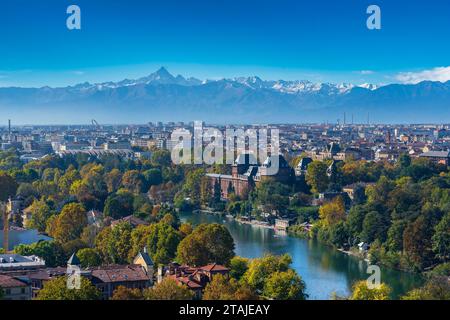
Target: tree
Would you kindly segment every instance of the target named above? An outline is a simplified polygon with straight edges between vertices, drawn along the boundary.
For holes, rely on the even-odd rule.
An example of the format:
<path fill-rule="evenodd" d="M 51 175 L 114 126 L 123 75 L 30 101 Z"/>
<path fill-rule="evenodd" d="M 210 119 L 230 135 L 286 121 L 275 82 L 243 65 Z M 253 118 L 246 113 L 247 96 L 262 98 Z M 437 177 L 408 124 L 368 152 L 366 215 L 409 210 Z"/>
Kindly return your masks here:
<path fill-rule="evenodd" d="M 202 298 L 205 300 L 255 300 L 258 298 L 254 292 L 245 284 L 241 284 L 235 279 L 230 279 L 226 276 L 218 274 L 214 276 L 211 282 L 209 282 L 205 288 Z"/>
<path fill-rule="evenodd" d="M 447 276 L 442 277 L 437 277 L 435 276 L 428 280 L 423 287 L 416 289 L 412 290 L 402 297 L 402 300 L 450 300 L 450 283 Z"/>
<path fill-rule="evenodd" d="M 146 300 L 192 300 L 195 294 L 185 286 L 177 283 L 176 281 L 170 278 L 165 278 L 159 283 L 157 283 L 154 287 L 144 290 L 143 294 Z"/>
<path fill-rule="evenodd" d="M 132 193 L 123 189 L 118 192 L 109 196 L 105 202 L 104 212 L 105 216 L 108 216 L 114 219 L 119 219 L 126 216 L 133 214 L 133 207 L 134 197 Z"/>
<path fill-rule="evenodd" d="M 17 182 L 9 175 L 3 172 L 0 172 L 0 201 L 6 202 L 4 201 L 6 201 L 11 197 L 15 196 L 18 186 Z"/>
<path fill-rule="evenodd" d="M 137 170 L 132 170 L 125 172 L 122 177 L 122 186 L 129 191 L 133 193 L 142 193 L 146 191 L 145 188 L 146 184 L 144 176 Z"/>
<path fill-rule="evenodd" d="M 169 167 L 171 164 L 171 155 L 170 151 L 166 150 L 158 150 L 152 153 L 151 161 L 152 165 L 159 167 Z"/>
<path fill-rule="evenodd" d="M 366 242 L 370 243 L 377 239 L 384 240 L 386 231 L 386 227 L 383 220 L 382 216 L 376 211 L 370 211 L 365 217 L 363 223 L 363 229 L 361 233 L 361 239 Z"/>
<path fill-rule="evenodd" d="M 358 205 L 365 203 L 367 199 L 367 197 L 365 193 L 365 187 L 360 184 L 356 185 L 358 186 L 355 186 L 353 194 L 353 204 Z"/>
<path fill-rule="evenodd" d="M 96 300 L 100 299 L 101 295 L 99 291 L 95 287 L 87 278 L 81 276 L 81 285 L 80 289 L 69 289 L 67 285 L 67 277 L 58 277 L 51 280 L 45 282 L 44 287 L 39 291 L 37 296 L 37 300 Z"/>
<path fill-rule="evenodd" d="M 423 215 L 420 215 L 414 222 L 409 224 L 406 228 L 403 235 L 403 247 L 406 254 L 408 258 L 412 263 L 414 268 L 421 270 L 431 262 L 432 256 L 432 244 L 431 237 L 433 230 L 427 218 Z"/>
<path fill-rule="evenodd" d="M 176 254 L 177 248 L 180 242 L 181 238 L 180 234 L 169 224 L 162 221 L 159 223 L 150 225 L 149 231 L 147 237 L 147 248 L 151 257 L 155 264 L 164 264 L 168 263 L 172 261 Z"/>
<path fill-rule="evenodd" d="M 390 251 L 402 251 L 403 249 L 403 234 L 405 229 L 407 225 L 407 222 L 403 220 L 397 220 L 392 223 L 392 224 L 389 229 L 387 235 L 387 246 Z"/>
<path fill-rule="evenodd" d="M 444 261 L 450 259 L 450 212 L 448 212 L 435 227 L 435 232 L 432 238 L 432 247 L 434 252 L 438 258 Z"/>
<path fill-rule="evenodd" d="M 153 185 L 158 185 L 162 183 L 163 181 L 161 170 L 156 168 L 155 168 L 145 171 L 143 174 L 146 180 L 147 186 L 148 188 Z"/>
<path fill-rule="evenodd" d="M 357 205 L 351 208 L 347 217 L 347 221 L 346 221 L 349 233 L 353 238 L 359 240 L 360 233 L 362 232 L 363 227 L 363 223 L 365 216 L 367 213 L 365 206 Z"/>
<path fill-rule="evenodd" d="M 327 226 L 333 225 L 341 221 L 344 221 L 346 217 L 344 200 L 340 197 L 336 197 L 335 199 L 321 206 L 319 210 L 319 214 L 320 218 L 325 224 Z"/>
<path fill-rule="evenodd" d="M 316 193 L 323 192 L 328 189 L 329 179 L 327 173 L 327 167 L 326 163 L 318 161 L 314 161 L 308 165 L 306 176 L 306 181 L 312 189 L 312 191 Z"/>
<path fill-rule="evenodd" d="M 218 274 L 220 275 L 215 275 L 211 282 L 206 285 L 203 295 L 203 300 L 233 300 L 235 297 L 235 293 L 237 289 L 237 283 L 235 279 L 229 279 L 225 276 Z"/>
<path fill-rule="evenodd" d="M 184 185 L 183 186 L 183 192 L 191 198 L 191 202 L 195 205 L 199 205 L 201 200 L 200 198 L 202 194 L 201 190 L 202 180 L 203 176 L 204 178 L 204 169 L 198 169 L 191 171 L 187 174 Z"/>
<path fill-rule="evenodd" d="M 380 284 L 379 288 L 369 288 L 366 281 L 363 280 L 355 283 L 352 288 L 352 294 L 349 300 L 389 300 L 389 295 L 391 291 L 390 287 L 385 284 Z"/>
<path fill-rule="evenodd" d="M 239 281 L 248 269 L 249 260 L 246 258 L 241 257 L 237 256 L 234 256 L 230 261 L 230 276 Z"/>
<path fill-rule="evenodd" d="M 79 259 L 82 267 L 85 268 L 99 266 L 101 265 L 102 261 L 100 256 L 96 250 L 91 248 L 83 248 L 77 252 L 77 256 Z"/>
<path fill-rule="evenodd" d="M 197 266 L 204 265 L 210 263 L 215 263 L 228 265 L 231 259 L 234 255 L 234 241 L 226 227 L 219 224 L 201 224 L 195 228 L 193 232 L 182 240 L 179 245 L 177 251 L 177 258 L 180 262 L 188 265 Z"/>
<path fill-rule="evenodd" d="M 289 188 L 281 183 L 268 180 L 260 182 L 256 189 L 256 199 L 257 203 L 263 206 L 266 210 L 270 211 L 275 210 L 281 212 L 285 211 L 289 205 Z"/>
<path fill-rule="evenodd" d="M 187 236 L 192 233 L 193 229 L 192 225 L 189 223 L 184 223 L 180 225 L 179 230 L 179 231 L 183 238 Z"/>
<path fill-rule="evenodd" d="M 333 245 L 339 248 L 341 248 L 348 244 L 349 236 L 347 226 L 342 220 L 334 225 L 329 226 L 330 234 L 330 240 Z"/>
<path fill-rule="evenodd" d="M 143 295 L 141 291 L 142 290 L 136 289 L 138 288 L 131 289 L 124 286 L 118 286 L 114 291 L 111 300 L 143 300 Z"/>
<path fill-rule="evenodd" d="M 131 233 L 132 229 L 131 225 L 127 222 L 123 222 L 118 224 L 113 227 L 108 227 L 103 229 L 97 236 L 95 242 L 96 249 L 102 259 L 103 263 L 116 264 L 126 264 L 128 260 L 129 253 L 131 249 Z"/>
<path fill-rule="evenodd" d="M 18 254 L 26 256 L 35 255 L 43 259 L 47 267 L 55 267 L 65 265 L 67 258 L 61 245 L 54 241 L 41 241 L 28 245 L 22 244 L 19 245 L 14 248 L 14 252 Z"/>
<path fill-rule="evenodd" d="M 52 222 L 53 225 L 50 229 L 52 230 L 51 235 L 53 237 L 58 241 L 63 243 L 72 240 L 79 238 L 83 230 L 83 228 L 87 226 L 87 215 L 85 210 L 81 204 L 75 203 L 71 203 L 64 206 L 61 212 Z"/>
<path fill-rule="evenodd" d="M 284 272 L 288 270 L 292 260 L 289 255 L 286 254 L 281 256 L 267 255 L 261 258 L 253 259 L 250 261 L 248 269 L 243 276 L 241 280 L 249 285 L 252 289 L 262 291 L 264 288 L 266 282 L 270 275 L 276 272 Z"/>
<path fill-rule="evenodd" d="M 401 168 L 406 168 L 410 166 L 411 164 L 411 157 L 406 153 L 404 153 L 400 155 L 399 159 L 399 163 Z"/>
<path fill-rule="evenodd" d="M 278 300 L 305 300 L 307 296 L 305 293 L 305 285 L 300 276 L 299 277 L 294 270 L 290 269 L 282 272 L 277 271 L 277 272 L 271 274 L 264 284 L 263 295 L 268 298 Z"/>
<path fill-rule="evenodd" d="M 70 189 L 73 183 L 76 181 L 81 179 L 81 177 L 79 173 L 74 167 L 70 167 L 66 172 L 61 178 L 59 178 L 58 184 L 58 188 L 62 195 L 69 195 Z"/>
<path fill-rule="evenodd" d="M 35 200 L 32 204 L 28 209 L 31 213 L 31 219 L 27 221 L 26 228 L 36 229 L 40 232 L 44 232 L 46 230 L 47 222 L 50 217 L 56 213 L 50 208 L 50 207 L 43 198 L 40 200 Z"/>
<path fill-rule="evenodd" d="M 114 169 L 109 172 L 105 174 L 104 178 L 107 188 L 108 192 L 111 193 L 117 192 L 120 186 L 122 180 L 122 176 L 121 172 L 118 169 Z"/>

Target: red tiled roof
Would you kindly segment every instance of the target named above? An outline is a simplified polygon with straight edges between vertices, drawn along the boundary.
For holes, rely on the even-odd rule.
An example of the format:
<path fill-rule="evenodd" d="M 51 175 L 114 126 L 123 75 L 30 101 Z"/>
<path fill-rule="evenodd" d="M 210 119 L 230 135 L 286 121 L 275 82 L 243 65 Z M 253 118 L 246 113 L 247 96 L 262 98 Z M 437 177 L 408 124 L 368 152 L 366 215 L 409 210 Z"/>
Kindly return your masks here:
<path fill-rule="evenodd" d="M 201 289 L 204 287 L 199 283 L 197 282 L 192 280 L 188 277 L 182 276 L 170 275 L 168 277 L 174 280 L 178 283 L 184 284 L 185 285 L 190 289 Z"/>
<path fill-rule="evenodd" d="M 26 283 L 22 281 L 11 276 L 4 275 L 0 275 L 0 287 L 3 288 L 23 287 L 29 286 Z"/>
<path fill-rule="evenodd" d="M 91 269 L 93 279 L 96 278 L 102 282 L 107 283 L 116 282 L 139 281 L 148 281 L 149 277 L 140 265 L 129 265 L 123 266 L 118 265 L 114 266 L 103 266 L 95 269 Z"/>
<path fill-rule="evenodd" d="M 215 264 L 209 264 L 205 266 L 198 268 L 204 271 L 210 272 L 215 271 L 219 272 L 222 271 L 229 271 L 229 269 L 222 265 L 217 264 L 213 263 Z"/>

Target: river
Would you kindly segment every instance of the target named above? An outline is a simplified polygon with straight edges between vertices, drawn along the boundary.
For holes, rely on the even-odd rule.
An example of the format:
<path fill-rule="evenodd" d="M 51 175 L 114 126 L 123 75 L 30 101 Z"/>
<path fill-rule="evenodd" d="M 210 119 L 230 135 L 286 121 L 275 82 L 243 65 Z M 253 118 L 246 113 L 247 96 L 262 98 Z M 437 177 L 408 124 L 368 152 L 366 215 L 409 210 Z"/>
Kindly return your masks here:
<path fill-rule="evenodd" d="M 200 213 L 182 213 L 180 219 L 196 225 L 203 223 L 219 223 L 225 225 L 231 233 L 236 245 L 235 251 L 236 255 L 249 258 L 262 257 L 265 253 L 278 254 L 288 253 L 292 258 L 292 266 L 306 283 L 306 289 L 310 299 L 317 300 L 329 300 L 333 292 L 339 295 L 349 295 L 352 284 L 356 281 L 368 279 L 367 268 L 367 263 L 357 258 L 338 251 L 313 240 L 302 239 L 286 235 L 279 235 L 272 229 L 249 225 L 239 223 L 235 220 L 222 217 L 218 215 L 211 215 Z M 392 298 L 396 299 L 411 289 L 419 286 L 422 282 L 420 275 L 403 272 L 385 268 L 381 268 L 381 281 L 389 285 L 392 289 Z"/>
<path fill-rule="evenodd" d="M 37 230 L 28 229 L 26 230 L 10 230 L 9 235 L 9 250 L 12 250 L 16 246 L 20 244 L 29 244 L 37 242 L 41 240 L 51 240 L 51 238 L 41 234 L 39 234 Z M 0 249 L 3 245 L 3 230 L 0 230 Z"/>

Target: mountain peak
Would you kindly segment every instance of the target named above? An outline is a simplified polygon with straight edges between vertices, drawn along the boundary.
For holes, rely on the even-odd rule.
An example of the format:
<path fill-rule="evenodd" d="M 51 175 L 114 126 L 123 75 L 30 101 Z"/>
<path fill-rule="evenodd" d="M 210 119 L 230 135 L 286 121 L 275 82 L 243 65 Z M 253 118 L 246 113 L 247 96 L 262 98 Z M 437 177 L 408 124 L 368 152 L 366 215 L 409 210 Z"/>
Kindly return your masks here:
<path fill-rule="evenodd" d="M 161 67 L 154 73 L 160 76 L 169 77 L 173 77 L 164 66 Z"/>

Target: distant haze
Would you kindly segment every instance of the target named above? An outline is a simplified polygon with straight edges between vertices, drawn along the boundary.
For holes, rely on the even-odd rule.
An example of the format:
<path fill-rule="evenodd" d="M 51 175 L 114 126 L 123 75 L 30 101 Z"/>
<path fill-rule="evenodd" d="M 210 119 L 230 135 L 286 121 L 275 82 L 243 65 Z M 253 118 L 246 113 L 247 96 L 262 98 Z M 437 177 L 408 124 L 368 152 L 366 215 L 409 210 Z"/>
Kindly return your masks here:
<path fill-rule="evenodd" d="M 330 122 L 343 121 L 345 111 L 347 123 L 351 122 L 352 114 L 355 123 L 366 123 L 369 114 L 371 122 L 382 123 L 437 123 L 450 122 L 450 81 L 444 83 L 427 81 L 416 84 L 395 84 L 379 87 L 369 84 L 362 85 L 319 83 L 314 83 L 307 81 L 267 81 L 256 77 L 203 81 L 193 78 L 171 75 L 166 69 L 162 68 L 154 73 L 141 79 L 97 84 L 84 83 L 74 86 L 59 88 L 0 88 L 0 118 L 5 119 L 13 119 L 14 124 L 87 124 L 93 118 L 102 123 L 145 123 L 151 121 L 183 121 L 202 120 L 214 123 L 277 123 Z"/>

